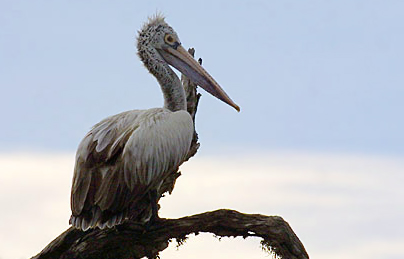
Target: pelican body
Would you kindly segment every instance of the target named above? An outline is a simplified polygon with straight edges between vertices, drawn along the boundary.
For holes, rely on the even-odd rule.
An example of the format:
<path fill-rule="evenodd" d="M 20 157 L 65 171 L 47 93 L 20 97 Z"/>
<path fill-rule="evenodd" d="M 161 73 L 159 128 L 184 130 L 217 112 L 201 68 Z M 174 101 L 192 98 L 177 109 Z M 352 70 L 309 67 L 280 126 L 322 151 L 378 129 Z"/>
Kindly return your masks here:
<path fill-rule="evenodd" d="M 164 96 L 164 107 L 145 110 L 137 110 L 127 111 L 107 118 L 95 125 L 80 143 L 77 152 L 71 194 L 71 203 L 72 215 L 69 222 L 73 226 L 84 231 L 97 227 L 102 229 L 120 224 L 126 220 L 145 222 L 157 217 L 157 199 L 156 194 L 167 176 L 183 163 L 189 150 L 194 130 L 193 120 L 186 110 L 186 100 L 185 91 L 179 79 L 169 65 L 173 66 L 211 94 L 238 110 L 240 109 L 228 96 L 212 77 L 203 69 L 181 45 L 178 35 L 174 31 L 164 20 L 163 16 L 157 15 L 147 22 L 139 32 L 137 48 L 139 57 L 151 74 L 155 76 L 160 86 Z"/>

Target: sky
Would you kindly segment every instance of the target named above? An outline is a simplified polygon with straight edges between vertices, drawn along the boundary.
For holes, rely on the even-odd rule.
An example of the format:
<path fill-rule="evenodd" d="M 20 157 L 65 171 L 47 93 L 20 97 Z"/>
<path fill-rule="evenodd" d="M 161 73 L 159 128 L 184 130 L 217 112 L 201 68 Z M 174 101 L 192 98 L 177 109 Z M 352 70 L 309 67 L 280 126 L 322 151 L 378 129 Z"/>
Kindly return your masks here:
<path fill-rule="evenodd" d="M 90 1 L 0 0 L 0 115 L 3 121 L 0 130 L 1 206 L 10 205 L 10 212 L 0 215 L 1 228 L 6 228 L 5 222 L 17 219 L 23 230 L 15 231 L 14 242 L 39 230 L 43 237 L 35 244 L 12 250 L 0 247 L 0 259 L 25 258 L 35 254 L 54 237 L 67 227 L 69 190 L 75 151 L 80 140 L 93 125 L 107 116 L 131 109 L 144 109 L 162 106 L 163 101 L 159 86 L 138 59 L 135 46 L 137 32 L 150 15 L 160 11 L 178 34 L 184 47 L 194 47 L 204 66 L 241 108 L 240 113 L 203 91 L 197 115 L 196 127 L 202 144 L 197 156 L 185 165 L 189 171 L 199 172 L 204 163 L 211 166 L 207 180 L 227 185 L 218 195 L 229 198 L 221 204 L 199 200 L 187 212 L 178 207 L 175 217 L 220 207 L 240 208 L 244 212 L 281 214 L 295 229 L 313 258 L 341 258 L 344 250 L 357 257 L 396 259 L 404 256 L 396 247 L 404 247 L 404 240 L 397 233 L 403 230 L 392 223 L 402 221 L 404 195 L 401 190 L 404 155 L 404 86 L 404 28 L 404 1 L 349 0 L 261 1 L 203 1 L 191 4 L 187 1 Z M 247 192 L 257 189 L 241 179 L 242 170 L 235 171 L 240 178 L 233 179 L 230 168 L 241 167 L 271 187 L 259 187 L 270 199 L 265 203 L 261 196 L 248 195 L 241 200 L 239 192 L 230 195 L 225 192 L 242 188 Z M 190 186 L 189 193 L 203 180 L 196 176 L 175 187 Z M 26 229 L 27 217 L 35 209 L 36 228 Z M 186 192 L 178 191 L 179 195 L 168 198 L 180 204 Z M 330 240 L 324 241 L 324 228 L 333 233 Z M 0 233 L 0 243 L 6 244 L 6 237 Z M 229 183 L 219 181 L 227 176 L 232 179 Z M 345 231 L 346 227 L 351 231 L 347 240 Z M 242 165 L 248 163 L 259 172 Z M 389 256 L 382 253 L 386 250 L 393 251 Z M 386 224 L 384 216 L 394 221 Z M 57 213 L 46 213 L 58 207 Z M 272 180 L 278 185 L 273 191 Z M 185 251 L 190 243 L 179 249 Z M 257 206 L 250 209 L 245 203 Z M 207 206 L 198 208 L 199 202 Z M 44 227 L 51 220 L 53 225 Z"/>
<path fill-rule="evenodd" d="M 205 67 L 243 110 L 239 114 L 204 91 L 199 111 L 197 126 L 207 152 L 217 150 L 217 146 L 247 146 L 253 148 L 275 148 L 367 152 L 404 154 L 404 120 L 400 119 L 404 106 L 404 73 L 404 34 L 403 1 L 206 1 L 194 4 L 178 1 L 119 1 L 41 1 L 1 0 L 0 5 L 0 84 L 2 91 L 0 106 L 0 115 L 6 123 L 0 135 L 1 150 L 33 149 L 74 151 L 84 134 L 91 126 L 107 116 L 131 109 L 143 109 L 163 106 L 162 96 L 156 80 L 146 71 L 136 55 L 135 43 L 137 31 L 150 15 L 158 11 L 164 12 L 167 21 L 176 31 L 185 47 L 195 47 L 197 56 L 202 58 Z"/>
<path fill-rule="evenodd" d="M 400 158 L 351 154 L 337 154 L 266 151 L 233 156 L 225 153 L 217 157 L 209 156 L 196 156 L 183 165 L 173 193 L 161 199 L 161 209 L 159 213 L 161 217 L 175 218 L 223 208 L 235 209 L 244 213 L 255 213 L 281 216 L 289 223 L 304 245 L 311 258 L 330 259 L 356 259 L 360 258 L 375 259 L 396 259 L 403 258 L 404 226 L 401 222 L 404 217 L 404 190 L 402 186 L 404 179 L 404 160 Z M 0 155 L 0 203 L 3 209 L 0 218 L 0 259 L 18 259 L 29 258 L 39 252 L 53 239 L 68 228 L 68 220 L 70 216 L 69 199 L 71 176 L 74 164 L 74 153 L 43 154 L 15 153 Z M 261 250 L 259 239 L 223 238 L 220 242 L 210 234 L 201 234 L 196 237 L 192 236 L 177 251 L 175 242 L 161 254 L 161 259 L 188 258 L 230 258 L 241 259 L 248 258 L 257 259 L 271 258 Z"/>

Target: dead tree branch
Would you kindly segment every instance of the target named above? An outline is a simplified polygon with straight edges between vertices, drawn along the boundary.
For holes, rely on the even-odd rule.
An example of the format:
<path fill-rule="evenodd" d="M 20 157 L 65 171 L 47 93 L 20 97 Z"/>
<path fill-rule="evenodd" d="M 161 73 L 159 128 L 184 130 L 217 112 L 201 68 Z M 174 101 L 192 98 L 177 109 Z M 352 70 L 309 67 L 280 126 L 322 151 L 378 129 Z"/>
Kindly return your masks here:
<path fill-rule="evenodd" d="M 157 258 L 159 252 L 167 248 L 170 240 L 175 239 L 180 243 L 190 234 L 194 233 L 209 232 L 221 237 L 261 237 L 263 247 L 272 251 L 282 258 L 289 259 L 309 259 L 304 247 L 287 222 L 280 217 L 255 214 L 243 214 L 233 210 L 222 209 L 177 219 L 165 219 L 152 226 L 146 231 L 143 225 L 131 222 L 127 222 L 114 228 L 104 230 L 96 229 L 85 232 L 71 228 L 67 230 L 52 242 L 39 254 L 32 259 L 78 259 L 112 258 L 135 259 L 144 257 Z"/>

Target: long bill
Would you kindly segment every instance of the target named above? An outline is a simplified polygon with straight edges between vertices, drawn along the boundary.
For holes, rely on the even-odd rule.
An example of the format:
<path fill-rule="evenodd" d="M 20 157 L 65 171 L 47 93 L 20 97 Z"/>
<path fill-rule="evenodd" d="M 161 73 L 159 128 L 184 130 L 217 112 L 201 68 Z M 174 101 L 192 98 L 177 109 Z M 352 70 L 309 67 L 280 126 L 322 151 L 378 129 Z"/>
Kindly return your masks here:
<path fill-rule="evenodd" d="M 231 99 L 215 80 L 212 77 L 180 44 L 176 49 L 170 47 L 168 48 L 164 48 L 158 52 L 163 56 L 164 60 L 184 74 L 192 81 L 204 89 L 211 94 L 229 105 L 233 107 L 238 111 L 241 111 L 238 105 L 234 103 Z"/>

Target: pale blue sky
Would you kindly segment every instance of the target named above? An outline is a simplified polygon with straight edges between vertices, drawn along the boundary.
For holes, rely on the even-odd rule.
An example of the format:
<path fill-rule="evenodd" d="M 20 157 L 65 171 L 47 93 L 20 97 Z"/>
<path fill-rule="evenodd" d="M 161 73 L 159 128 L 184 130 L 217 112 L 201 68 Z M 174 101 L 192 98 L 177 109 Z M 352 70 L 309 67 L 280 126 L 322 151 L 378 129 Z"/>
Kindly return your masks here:
<path fill-rule="evenodd" d="M 216 1 L 203 1 L 192 3 L 184 1 L 44 1 L 0 0 L 0 115 L 2 119 L 0 146 L 2 151 L 28 149 L 74 151 L 78 143 L 92 125 L 107 116 L 130 109 L 162 106 L 162 97 L 157 83 L 142 66 L 136 54 L 135 43 L 136 32 L 148 16 L 159 10 L 165 13 L 167 22 L 177 31 L 185 47 L 194 46 L 204 61 L 204 65 L 242 109 L 240 114 L 204 92 L 197 119 L 197 125 L 203 147 L 202 152 L 208 152 L 221 147 L 243 147 L 265 149 L 298 149 L 404 154 L 404 86 L 404 1 Z"/>

